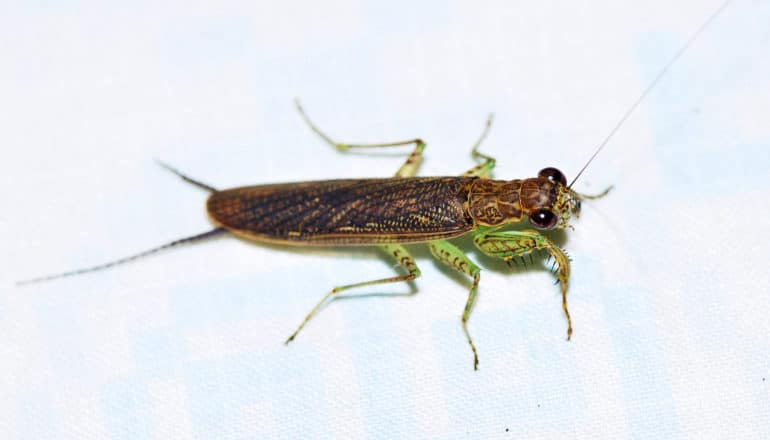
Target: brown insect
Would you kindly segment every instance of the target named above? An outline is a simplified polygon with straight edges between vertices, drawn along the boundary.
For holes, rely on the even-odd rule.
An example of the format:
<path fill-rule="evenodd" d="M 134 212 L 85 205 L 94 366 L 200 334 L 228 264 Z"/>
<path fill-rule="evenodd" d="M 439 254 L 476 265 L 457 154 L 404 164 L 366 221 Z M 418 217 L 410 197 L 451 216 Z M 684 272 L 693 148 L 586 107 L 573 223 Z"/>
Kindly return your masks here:
<path fill-rule="evenodd" d="M 481 270 L 465 253 L 448 240 L 466 234 L 471 234 L 476 247 L 485 254 L 509 262 L 541 250 L 554 260 L 554 273 L 560 286 L 563 311 L 567 320 L 567 340 L 572 336 L 572 324 L 567 304 L 570 263 L 565 252 L 540 231 L 558 228 L 571 228 L 569 221 L 580 214 L 581 201 L 605 196 L 611 187 L 597 195 L 590 196 L 576 193 L 571 186 L 671 66 L 724 7 L 726 2 L 691 38 L 669 62 L 624 115 L 569 185 L 564 174 L 556 168 L 543 168 L 536 177 L 512 180 L 495 180 L 488 178 L 496 163 L 495 159 L 478 151 L 491 125 L 491 117 L 470 154 L 480 163 L 459 176 L 431 177 L 414 177 L 426 145 L 421 139 L 379 144 L 347 144 L 335 142 L 313 124 L 297 102 L 297 108 L 309 126 L 326 142 L 341 151 L 414 145 L 412 152 L 393 178 L 367 179 L 341 179 L 307 182 L 260 185 L 219 190 L 186 176 L 165 164 L 160 164 L 186 181 L 211 192 L 206 204 L 207 212 L 216 227 L 205 233 L 181 239 L 136 255 L 92 267 L 19 282 L 25 284 L 50 280 L 105 269 L 181 244 L 229 232 L 250 240 L 297 246 L 378 246 L 390 255 L 407 273 L 401 275 L 335 287 L 320 300 L 286 342 L 291 342 L 325 302 L 340 292 L 362 286 L 415 280 L 421 272 L 404 244 L 426 243 L 434 257 L 455 270 L 470 277 L 472 283 L 462 315 L 462 327 L 474 357 L 474 368 L 478 367 L 477 351 L 466 325 L 477 294 Z M 528 224 L 531 228 L 512 230 L 505 227 L 516 224 Z"/>

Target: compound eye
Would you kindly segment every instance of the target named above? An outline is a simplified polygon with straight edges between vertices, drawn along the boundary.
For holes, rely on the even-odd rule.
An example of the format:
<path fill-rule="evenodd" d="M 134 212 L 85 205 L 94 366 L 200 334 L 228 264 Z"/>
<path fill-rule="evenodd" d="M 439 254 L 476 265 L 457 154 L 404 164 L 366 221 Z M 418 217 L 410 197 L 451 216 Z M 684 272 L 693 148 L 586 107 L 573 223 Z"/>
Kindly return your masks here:
<path fill-rule="evenodd" d="M 552 212 L 546 209 L 540 209 L 531 213 L 529 217 L 530 223 L 534 226 L 539 229 L 546 229 L 544 230 L 553 229 L 556 225 L 558 220 L 556 215 Z"/>
<path fill-rule="evenodd" d="M 553 182 L 557 182 L 565 186 L 567 185 L 566 178 L 562 172 L 556 168 L 552 167 L 548 167 L 541 170 L 538 174 L 539 177 L 543 177 Z"/>

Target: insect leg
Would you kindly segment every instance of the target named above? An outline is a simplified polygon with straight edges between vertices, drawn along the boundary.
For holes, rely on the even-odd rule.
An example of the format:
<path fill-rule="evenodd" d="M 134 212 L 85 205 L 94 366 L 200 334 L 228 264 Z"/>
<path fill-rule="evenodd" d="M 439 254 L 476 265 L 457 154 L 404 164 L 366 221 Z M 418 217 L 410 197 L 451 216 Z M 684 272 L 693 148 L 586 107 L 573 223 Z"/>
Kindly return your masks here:
<path fill-rule="evenodd" d="M 562 307 L 568 324 L 567 333 L 567 339 L 571 339 L 572 329 L 572 324 L 567 305 L 567 291 L 570 268 L 569 259 L 564 251 L 547 238 L 535 230 L 525 230 L 521 231 L 479 231 L 474 234 L 474 243 L 481 251 L 490 256 L 499 258 L 508 261 L 515 257 L 529 254 L 536 250 L 546 250 L 553 259 L 557 267 L 556 275 L 561 288 L 562 300 Z"/>
<path fill-rule="evenodd" d="M 477 351 L 467 327 L 467 322 L 474 304 L 478 288 L 480 277 L 480 269 L 458 248 L 452 244 L 446 241 L 435 241 L 428 244 L 431 252 L 438 260 L 456 270 L 473 278 L 473 282 L 464 309 L 461 320 L 463 330 L 473 353 L 474 359 L 474 370 L 478 370 L 478 358 Z"/>
<path fill-rule="evenodd" d="M 471 152 L 472 157 L 476 160 L 483 160 L 483 161 L 462 174 L 462 176 L 472 176 L 485 177 L 493 170 L 496 164 L 496 160 L 492 157 L 479 152 L 478 149 L 490 131 L 493 120 L 493 115 L 490 114 L 486 122 L 485 128 L 477 141 L 474 145 Z"/>
<path fill-rule="evenodd" d="M 407 269 L 409 273 L 405 275 L 398 276 L 363 282 L 335 287 L 322 298 L 308 314 L 296 330 L 285 342 L 287 344 L 292 341 L 313 316 L 318 312 L 322 305 L 335 295 L 343 291 L 359 287 L 380 284 L 398 282 L 411 281 L 420 276 L 420 271 L 414 259 L 402 245 L 385 245 L 380 247 L 385 251 L 401 266 Z"/>
<path fill-rule="evenodd" d="M 414 144 L 414 148 L 405 162 L 396 173 L 395 177 L 408 177 L 414 175 L 422 160 L 422 154 L 426 146 L 425 142 L 419 138 L 403 141 L 368 144 L 353 144 L 336 142 L 332 139 L 313 123 L 307 115 L 298 100 L 295 101 L 298 112 L 307 125 L 320 137 L 328 144 L 340 151 L 347 151 L 351 149 L 362 149 L 375 148 L 396 147 Z"/>

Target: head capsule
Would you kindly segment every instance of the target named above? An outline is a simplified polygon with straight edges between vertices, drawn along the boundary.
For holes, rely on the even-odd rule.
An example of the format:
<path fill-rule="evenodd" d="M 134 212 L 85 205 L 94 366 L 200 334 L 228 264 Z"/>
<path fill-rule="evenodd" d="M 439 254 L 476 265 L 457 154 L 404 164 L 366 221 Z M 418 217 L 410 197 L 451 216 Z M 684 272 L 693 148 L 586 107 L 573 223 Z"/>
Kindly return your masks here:
<path fill-rule="evenodd" d="M 543 230 L 570 227 L 569 222 L 572 215 L 579 216 L 580 204 L 579 198 L 576 193 L 567 187 L 567 181 L 565 175 L 556 168 L 548 167 L 539 171 L 538 177 L 523 180 L 521 187 L 521 207 L 528 216 L 530 222 L 535 228 Z"/>

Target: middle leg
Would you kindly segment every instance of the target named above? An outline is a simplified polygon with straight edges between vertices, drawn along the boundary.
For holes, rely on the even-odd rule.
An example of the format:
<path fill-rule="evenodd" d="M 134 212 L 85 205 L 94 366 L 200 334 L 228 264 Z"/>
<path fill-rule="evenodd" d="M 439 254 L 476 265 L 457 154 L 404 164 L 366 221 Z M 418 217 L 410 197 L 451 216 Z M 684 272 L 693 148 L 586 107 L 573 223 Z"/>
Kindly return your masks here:
<path fill-rule="evenodd" d="M 491 128 L 493 120 L 493 115 L 489 114 L 485 127 L 477 142 L 474 145 L 471 152 L 473 159 L 483 161 L 460 175 L 471 177 L 475 176 L 480 177 L 487 177 L 495 167 L 496 163 L 496 159 L 480 152 L 478 150 L 480 146 L 487 136 Z"/>
<path fill-rule="evenodd" d="M 480 270 L 476 264 L 472 261 L 457 247 L 449 242 L 441 240 L 428 243 L 431 252 L 438 260 L 456 270 L 473 278 L 473 282 L 464 309 L 462 316 L 462 327 L 468 342 L 472 350 L 474 358 L 474 370 L 478 370 L 478 358 L 477 351 L 467 327 L 467 322 L 474 304 L 480 279 Z"/>

